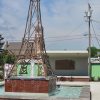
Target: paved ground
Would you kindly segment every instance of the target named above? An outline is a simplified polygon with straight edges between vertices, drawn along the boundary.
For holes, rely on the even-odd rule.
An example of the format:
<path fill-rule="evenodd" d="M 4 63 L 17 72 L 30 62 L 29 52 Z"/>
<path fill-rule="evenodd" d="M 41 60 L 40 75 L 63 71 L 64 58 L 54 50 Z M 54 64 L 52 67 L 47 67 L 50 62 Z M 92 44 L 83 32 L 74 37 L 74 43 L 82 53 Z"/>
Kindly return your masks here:
<path fill-rule="evenodd" d="M 100 82 L 90 82 L 91 91 L 92 95 L 92 100 L 100 100 Z"/>

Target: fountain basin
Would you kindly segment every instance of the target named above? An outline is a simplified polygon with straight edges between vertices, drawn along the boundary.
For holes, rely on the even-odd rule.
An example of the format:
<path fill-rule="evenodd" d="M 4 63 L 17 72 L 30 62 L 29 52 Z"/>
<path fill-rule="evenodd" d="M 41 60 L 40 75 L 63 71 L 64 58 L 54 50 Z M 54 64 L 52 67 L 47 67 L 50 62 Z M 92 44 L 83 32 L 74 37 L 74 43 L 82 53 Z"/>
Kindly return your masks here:
<path fill-rule="evenodd" d="M 5 79 L 5 92 L 23 92 L 26 93 L 24 92 L 31 93 L 48 93 L 54 90 L 55 88 L 56 90 L 56 77 L 52 76 L 49 77 L 49 76 L 45 78 L 41 77 L 35 78 L 21 77 L 14 77 L 7 79 Z"/>

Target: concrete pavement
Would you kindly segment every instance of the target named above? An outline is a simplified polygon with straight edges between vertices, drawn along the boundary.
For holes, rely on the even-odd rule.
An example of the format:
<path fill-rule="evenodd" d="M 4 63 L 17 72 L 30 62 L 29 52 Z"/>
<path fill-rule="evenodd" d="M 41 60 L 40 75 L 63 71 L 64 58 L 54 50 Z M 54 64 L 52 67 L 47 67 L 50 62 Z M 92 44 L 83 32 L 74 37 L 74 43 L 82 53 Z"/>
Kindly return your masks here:
<path fill-rule="evenodd" d="M 92 95 L 92 100 L 100 100 L 100 82 L 90 82 L 90 87 Z"/>

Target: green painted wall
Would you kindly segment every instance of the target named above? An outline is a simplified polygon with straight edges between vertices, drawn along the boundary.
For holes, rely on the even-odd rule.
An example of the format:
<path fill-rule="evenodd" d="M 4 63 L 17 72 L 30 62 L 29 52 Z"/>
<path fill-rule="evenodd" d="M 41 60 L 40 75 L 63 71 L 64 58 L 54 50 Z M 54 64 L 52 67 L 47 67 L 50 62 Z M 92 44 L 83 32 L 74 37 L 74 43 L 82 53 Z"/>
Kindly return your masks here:
<path fill-rule="evenodd" d="M 42 65 L 41 64 L 39 65 L 40 64 L 36 64 L 34 65 L 33 76 L 37 77 L 38 76 L 42 76 Z"/>
<path fill-rule="evenodd" d="M 25 76 L 31 76 L 31 65 L 29 64 L 25 65 L 27 66 L 27 74 L 20 74 L 21 66 L 19 63 L 17 66 L 17 75 L 20 76 L 20 75 Z"/>
<path fill-rule="evenodd" d="M 42 76 L 42 69 L 43 71 L 42 67 L 43 68 L 41 64 L 39 65 L 40 64 L 36 64 L 33 66 L 33 70 L 31 70 L 31 64 L 27 64 L 24 66 L 27 66 L 27 69 L 23 70 L 23 71 L 28 73 L 20 74 L 21 72 L 21 65 L 19 63 L 17 66 L 17 75 L 20 76 L 31 76 L 32 71 L 33 71 L 33 75 L 34 77 L 41 76 Z"/>
<path fill-rule="evenodd" d="M 33 76 L 37 77 L 38 75 L 38 64 L 36 64 L 34 65 Z"/>
<path fill-rule="evenodd" d="M 92 74 L 91 72 L 92 76 L 93 77 L 96 79 L 94 80 L 98 80 L 98 76 L 100 79 L 100 64 L 92 64 Z"/>

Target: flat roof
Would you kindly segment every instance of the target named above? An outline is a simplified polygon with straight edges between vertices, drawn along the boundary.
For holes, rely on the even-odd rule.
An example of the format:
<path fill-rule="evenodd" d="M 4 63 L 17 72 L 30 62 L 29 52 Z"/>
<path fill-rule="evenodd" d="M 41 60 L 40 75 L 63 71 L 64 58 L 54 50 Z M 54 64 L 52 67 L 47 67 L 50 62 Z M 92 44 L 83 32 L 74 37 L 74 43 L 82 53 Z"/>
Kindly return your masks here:
<path fill-rule="evenodd" d="M 81 50 L 80 51 L 78 50 L 79 51 L 75 50 L 71 51 L 73 50 L 68 51 L 70 50 L 62 51 L 58 50 L 54 50 L 52 51 L 47 51 L 48 56 L 51 57 L 87 57 L 88 59 L 88 51 L 84 50 L 85 51 Z"/>

